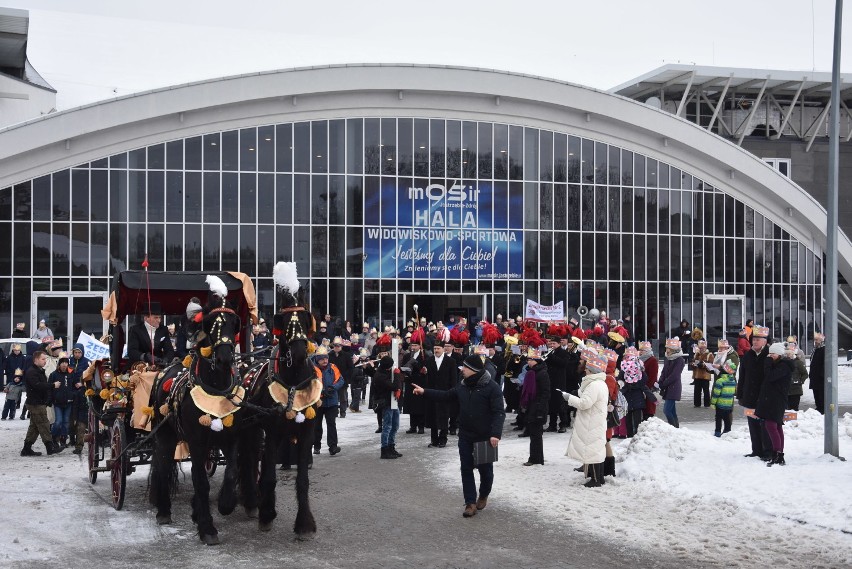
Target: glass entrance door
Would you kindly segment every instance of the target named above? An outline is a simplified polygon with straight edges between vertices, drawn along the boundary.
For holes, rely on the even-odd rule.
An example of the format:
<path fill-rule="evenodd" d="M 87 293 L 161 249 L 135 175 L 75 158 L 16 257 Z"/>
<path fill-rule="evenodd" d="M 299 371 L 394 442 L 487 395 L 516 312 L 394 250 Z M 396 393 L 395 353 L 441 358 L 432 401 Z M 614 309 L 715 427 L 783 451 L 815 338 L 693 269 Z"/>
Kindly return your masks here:
<path fill-rule="evenodd" d="M 734 295 L 705 295 L 704 300 L 703 320 L 705 336 L 711 350 L 715 348 L 716 342 L 723 337 L 727 339 L 735 347 L 739 331 L 744 327 L 744 296 Z"/>
<path fill-rule="evenodd" d="M 38 325 L 39 320 L 45 319 L 47 327 L 52 330 L 54 337 L 63 339 L 66 350 L 75 343 L 82 330 L 98 339 L 107 332 L 107 324 L 103 319 L 100 312 L 108 298 L 108 293 L 58 294 L 33 294 L 33 321 L 31 329 L 35 329 Z"/>

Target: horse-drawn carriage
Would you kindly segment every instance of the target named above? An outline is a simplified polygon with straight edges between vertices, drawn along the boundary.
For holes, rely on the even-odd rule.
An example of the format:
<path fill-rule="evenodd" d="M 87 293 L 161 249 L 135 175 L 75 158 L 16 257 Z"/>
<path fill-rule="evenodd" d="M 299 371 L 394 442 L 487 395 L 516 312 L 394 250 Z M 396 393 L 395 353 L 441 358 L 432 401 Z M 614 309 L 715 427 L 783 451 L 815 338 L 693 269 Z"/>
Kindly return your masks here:
<path fill-rule="evenodd" d="M 120 510 L 124 503 L 127 475 L 133 473 L 138 466 L 151 464 L 155 453 L 154 439 L 157 428 L 154 418 L 152 390 L 167 376 L 173 379 L 188 374 L 191 360 L 167 362 L 132 362 L 123 357 L 126 333 L 124 328 L 126 319 L 142 313 L 144 307 L 157 303 L 164 315 L 184 315 L 188 304 L 193 297 L 206 298 L 211 290 L 211 274 L 226 290 L 219 306 L 214 308 L 210 325 L 220 327 L 226 316 L 231 319 L 236 333 L 226 340 L 232 349 L 238 344 L 243 354 L 247 353 L 252 323 L 257 321 L 255 292 L 251 279 L 242 273 L 218 272 L 183 272 L 123 271 L 115 276 L 112 293 L 101 314 L 110 324 L 111 358 L 94 362 L 84 376 L 89 382 L 87 393 L 89 411 L 87 440 L 89 481 L 94 484 L 100 472 L 109 472 L 113 506 Z M 211 476 L 220 462 L 225 462 L 218 449 L 213 445 L 206 456 L 206 473 Z M 176 447 L 175 460 L 187 460 L 186 451 Z M 233 349 L 229 356 L 233 362 Z"/>

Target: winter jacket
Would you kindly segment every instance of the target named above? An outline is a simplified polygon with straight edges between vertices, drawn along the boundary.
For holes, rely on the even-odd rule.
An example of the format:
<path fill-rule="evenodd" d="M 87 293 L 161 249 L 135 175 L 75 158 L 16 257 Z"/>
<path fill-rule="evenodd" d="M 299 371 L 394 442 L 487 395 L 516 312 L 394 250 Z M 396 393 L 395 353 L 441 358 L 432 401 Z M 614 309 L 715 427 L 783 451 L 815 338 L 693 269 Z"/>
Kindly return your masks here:
<path fill-rule="evenodd" d="M 391 397 L 402 388 L 402 374 L 391 370 L 374 369 L 371 392 L 372 390 L 374 401 L 374 409 L 378 412 L 383 412 L 383 410 L 389 408 L 391 404 Z"/>
<path fill-rule="evenodd" d="M 808 378 L 808 373 L 804 361 L 797 357 L 792 360 L 793 364 L 792 380 L 789 395 L 794 396 L 803 396 L 803 387 L 804 383 Z"/>
<path fill-rule="evenodd" d="M 652 355 L 652 356 L 643 361 L 646 375 L 646 383 L 650 390 L 654 390 L 658 381 L 659 365 L 657 358 Z M 655 415 L 657 403 L 656 397 L 652 400 L 646 400 L 645 413 L 650 416 Z"/>
<path fill-rule="evenodd" d="M 353 367 L 353 373 L 351 383 L 352 387 L 362 389 L 366 387 L 367 378 L 364 372 L 364 366 Z"/>
<path fill-rule="evenodd" d="M 427 358 L 426 363 L 427 375 L 423 387 L 445 391 L 457 386 L 459 374 L 455 359 L 445 355 L 442 360 L 440 369 L 437 365 L 437 361 L 434 356 Z M 445 428 L 449 419 L 450 413 L 449 403 L 442 401 L 426 400 L 426 427 Z"/>
<path fill-rule="evenodd" d="M 86 424 L 88 421 L 88 401 L 85 395 L 86 388 L 85 384 L 78 388 L 74 388 L 73 393 L 73 397 L 71 419 Z"/>
<path fill-rule="evenodd" d="M 666 359 L 658 382 L 661 390 L 661 394 L 664 400 L 669 400 L 680 401 L 682 392 L 682 385 L 681 374 L 685 365 L 683 356 L 670 359 Z"/>
<path fill-rule="evenodd" d="M 757 404 L 764 378 L 766 364 L 769 348 L 767 344 L 759 354 L 752 350 L 747 351 L 741 358 L 741 366 L 739 372 L 739 378 L 737 389 L 737 397 L 741 406 L 754 409 Z"/>
<path fill-rule="evenodd" d="M 647 385 L 646 379 L 643 373 L 643 377 L 637 382 L 633 383 L 626 383 L 621 387 L 621 391 L 628 403 L 627 411 L 633 411 L 639 409 L 645 409 L 647 401 L 656 402 L 656 397 Z"/>
<path fill-rule="evenodd" d="M 69 371 L 71 372 L 74 383 L 82 383 L 82 375 L 88 368 L 91 362 L 83 355 L 79 359 L 72 357 L 69 361 Z M 85 354 L 84 344 L 80 343 L 74 344 L 74 349 L 79 349 L 84 354 Z"/>
<path fill-rule="evenodd" d="M 322 407 L 334 407 L 340 405 L 339 401 L 338 392 L 344 385 L 340 372 L 334 364 L 329 363 L 324 370 L 315 365 L 316 377 L 322 380 L 323 386 L 322 396 Z"/>
<path fill-rule="evenodd" d="M 24 377 L 24 382 L 26 387 L 27 401 L 27 405 L 48 405 L 50 396 L 51 387 L 47 380 L 44 369 L 32 364 L 25 372 Z"/>
<path fill-rule="evenodd" d="M 6 384 L 11 384 L 15 376 L 15 370 L 18 369 L 25 370 L 27 362 L 27 357 L 24 353 L 20 352 L 16 354 L 11 352 L 5 359 L 4 366 Z"/>
<path fill-rule="evenodd" d="M 471 442 L 476 442 L 488 440 L 492 437 L 501 439 L 505 415 L 502 392 L 498 384 L 489 378 L 484 370 L 462 380 L 459 384 L 447 391 L 428 389 L 424 390 L 424 396 L 434 401 L 456 401 L 459 407 L 458 422 L 458 433 L 459 437 Z"/>
<path fill-rule="evenodd" d="M 567 367 L 570 355 L 567 351 L 557 347 L 548 357 L 545 365 L 535 367 L 546 367 L 550 385 L 549 392 L 550 390 L 549 399 L 550 397 L 549 407 L 555 410 L 559 408 L 563 400 L 561 393 L 556 390 L 567 391 L 571 391 L 567 387 Z"/>
<path fill-rule="evenodd" d="M 52 389 L 51 398 L 52 404 L 58 407 L 65 408 L 73 403 L 74 395 L 74 381 L 71 372 L 63 372 L 58 369 L 50 374 L 48 381 Z M 55 382 L 60 382 L 59 388 L 54 386 Z"/>
<path fill-rule="evenodd" d="M 551 381 L 549 376 L 548 369 L 543 362 L 539 362 L 534 368 L 528 370 L 525 376 L 525 382 L 531 379 L 535 380 L 536 393 L 534 398 L 531 402 L 526 402 L 526 421 L 530 422 L 534 421 L 538 423 L 542 423 L 546 422 L 549 412 L 549 405 L 551 397 Z M 525 403 L 522 398 L 522 405 Z"/>
<path fill-rule="evenodd" d="M 566 451 L 566 456 L 579 460 L 584 464 L 596 464 L 603 463 L 606 456 L 607 409 L 609 402 L 609 390 L 606 384 L 606 375 L 602 373 L 585 375 L 578 392 L 578 397 L 568 393 L 563 394 L 564 399 L 573 407 L 577 409 L 573 432 Z"/>
<path fill-rule="evenodd" d="M 784 414 L 787 404 L 793 369 L 793 362 L 789 359 L 782 357 L 776 360 L 767 360 L 766 373 L 762 383 L 755 411 L 755 415 L 761 419 L 770 420 L 780 424 L 783 423 Z"/>
<path fill-rule="evenodd" d="M 810 388 L 816 391 L 820 391 L 824 390 L 825 376 L 825 345 L 815 348 L 811 358 L 810 375 Z"/>
<path fill-rule="evenodd" d="M 22 380 L 15 382 L 14 380 L 5 387 L 6 394 L 6 401 L 15 401 L 16 403 L 20 401 L 21 397 L 25 390 L 25 386 Z"/>
<path fill-rule="evenodd" d="M 739 337 L 737 342 L 737 346 L 736 351 L 741 359 L 747 352 L 751 350 L 751 344 L 747 338 Z"/>
<path fill-rule="evenodd" d="M 702 353 L 700 351 L 694 354 L 692 366 L 692 378 L 695 380 L 710 380 L 712 376 L 709 370 L 705 367 L 704 363 L 712 363 L 714 359 L 713 353 L 708 350 Z"/>
<path fill-rule="evenodd" d="M 409 414 L 425 414 L 426 410 L 426 400 L 421 397 L 415 397 L 413 393 L 413 384 L 421 385 L 426 382 L 428 371 L 426 365 L 429 355 L 422 349 L 416 354 L 416 358 L 414 352 L 409 352 L 402 356 L 400 368 L 410 368 L 410 373 L 403 370 L 404 390 L 404 413 Z"/>
<path fill-rule="evenodd" d="M 711 399 L 711 406 L 716 409 L 727 410 L 733 409 L 737 383 L 735 377 L 730 374 L 724 373 L 716 379 L 713 387 Z"/>

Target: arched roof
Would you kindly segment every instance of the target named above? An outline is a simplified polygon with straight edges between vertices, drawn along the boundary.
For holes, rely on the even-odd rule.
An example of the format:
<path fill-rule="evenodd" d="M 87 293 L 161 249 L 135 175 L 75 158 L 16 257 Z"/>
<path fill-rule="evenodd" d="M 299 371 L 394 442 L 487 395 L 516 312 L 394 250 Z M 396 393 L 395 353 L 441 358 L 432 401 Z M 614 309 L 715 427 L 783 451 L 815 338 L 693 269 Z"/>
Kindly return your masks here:
<path fill-rule="evenodd" d="M 279 122 L 358 116 L 410 116 L 494 121 L 562 131 L 608 143 L 659 159 L 694 175 L 759 211 L 817 253 L 825 249 L 826 212 L 812 196 L 749 152 L 691 122 L 623 97 L 557 80 L 492 70 L 428 65 L 362 64 L 291 69 L 213 79 L 134 94 L 60 112 L 0 130 L 0 188 L 64 168 L 149 144 L 226 129 Z M 840 272 L 852 282 L 852 244 L 843 232 L 839 233 Z"/>

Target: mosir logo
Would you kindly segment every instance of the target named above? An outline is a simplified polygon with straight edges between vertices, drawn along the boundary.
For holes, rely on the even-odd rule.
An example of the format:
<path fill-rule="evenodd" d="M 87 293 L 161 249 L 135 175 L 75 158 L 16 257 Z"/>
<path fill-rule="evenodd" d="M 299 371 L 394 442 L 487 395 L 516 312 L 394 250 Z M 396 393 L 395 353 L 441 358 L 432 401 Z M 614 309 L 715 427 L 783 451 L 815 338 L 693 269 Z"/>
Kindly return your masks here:
<path fill-rule="evenodd" d="M 456 183 L 449 187 L 439 184 L 430 184 L 424 188 L 416 187 L 409 187 L 409 198 L 413 201 L 428 199 L 430 204 L 424 209 L 414 211 L 414 222 L 416 226 L 427 227 L 446 227 L 471 228 L 476 226 L 475 211 L 480 190 Z"/>
<path fill-rule="evenodd" d="M 444 185 L 438 184 L 430 184 L 425 188 L 413 187 L 409 188 L 409 199 L 415 200 L 427 198 L 431 201 L 435 202 L 444 199 L 448 202 L 461 202 L 470 201 L 475 204 L 478 198 L 478 194 L 480 190 L 471 188 L 469 190 L 465 184 L 453 184 L 448 190 Z"/>

